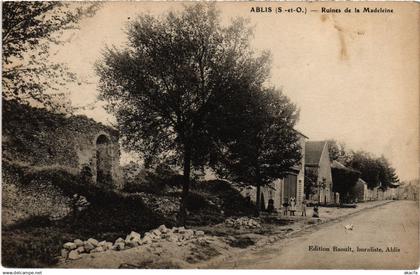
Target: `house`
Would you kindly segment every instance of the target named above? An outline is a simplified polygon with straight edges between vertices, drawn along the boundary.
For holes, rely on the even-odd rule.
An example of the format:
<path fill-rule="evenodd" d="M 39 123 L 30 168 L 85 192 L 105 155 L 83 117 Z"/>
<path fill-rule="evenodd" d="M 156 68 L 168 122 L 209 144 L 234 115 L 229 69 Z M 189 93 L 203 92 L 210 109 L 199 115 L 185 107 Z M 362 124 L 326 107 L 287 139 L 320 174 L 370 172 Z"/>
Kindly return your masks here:
<path fill-rule="evenodd" d="M 401 189 L 399 184 L 394 183 L 388 184 L 385 188 L 381 182 L 380 181 L 379 185 L 373 188 L 369 188 L 366 186 L 365 191 L 364 201 L 383 200 L 391 200 L 400 198 L 400 193 Z M 358 180 L 362 181 L 367 185 L 368 184 L 361 179 Z"/>
<path fill-rule="evenodd" d="M 413 181 L 405 182 L 398 187 L 397 187 L 395 191 L 395 195 L 397 199 L 406 200 L 415 200 L 415 201 L 419 199 L 419 186 L 420 188 L 419 180 L 411 180 Z"/>
<path fill-rule="evenodd" d="M 385 189 L 387 190 L 379 189 L 378 194 L 379 192 L 378 199 L 381 200 L 389 200 L 396 199 L 396 188 L 392 188 L 393 187 L 389 188 Z"/>
<path fill-rule="evenodd" d="M 368 187 L 367 194 L 367 200 L 369 201 L 378 200 L 379 196 L 378 191 L 379 193 L 378 187 L 375 187 L 371 189 L 369 188 Z"/>
<path fill-rule="evenodd" d="M 333 190 L 336 204 L 341 202 L 345 203 L 348 202 L 352 202 L 356 200 L 357 196 L 354 192 L 358 192 L 361 190 L 354 190 L 361 174 L 360 172 L 351 168 L 347 167 L 338 161 L 334 160 L 331 165 L 331 169 L 333 185 Z M 359 184 L 358 188 L 361 188 L 361 185 Z M 341 199 L 339 200 L 336 198 L 338 197 Z M 339 195 L 337 197 L 337 192 Z"/>
<path fill-rule="evenodd" d="M 305 144 L 308 137 L 297 131 L 299 138 L 299 142 L 302 149 L 301 154 L 301 159 L 300 164 L 290 168 L 287 174 L 284 178 L 278 179 L 268 185 L 261 188 L 261 202 L 265 201 L 264 202 L 264 208 L 268 207 L 269 200 L 273 200 L 273 205 L 275 209 L 280 209 L 285 201 L 295 197 L 296 205 L 299 208 L 304 198 L 305 159 Z"/>
<path fill-rule="evenodd" d="M 310 194 L 306 194 L 308 200 L 325 204 L 334 202 L 334 197 L 332 188 L 333 186 L 331 168 L 331 161 L 329 156 L 328 145 L 327 141 L 308 141 L 305 145 L 305 183 L 311 191 Z"/>

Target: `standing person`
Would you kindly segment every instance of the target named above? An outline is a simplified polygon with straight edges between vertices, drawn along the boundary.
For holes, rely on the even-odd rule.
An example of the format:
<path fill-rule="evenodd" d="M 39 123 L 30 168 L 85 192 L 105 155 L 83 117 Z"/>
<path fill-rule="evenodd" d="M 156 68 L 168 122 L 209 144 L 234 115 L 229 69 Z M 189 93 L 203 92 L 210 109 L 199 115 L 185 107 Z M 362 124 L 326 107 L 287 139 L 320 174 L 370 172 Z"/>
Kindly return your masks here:
<path fill-rule="evenodd" d="M 267 212 L 272 213 L 275 211 L 274 208 L 274 201 L 273 199 L 269 199 L 267 208 Z"/>
<path fill-rule="evenodd" d="M 316 204 L 313 209 L 313 216 L 311 217 L 318 218 L 319 218 L 319 211 L 318 204 Z"/>
<path fill-rule="evenodd" d="M 294 197 L 293 196 L 290 200 L 290 212 L 291 216 L 295 216 L 296 206 L 296 202 Z"/>
<path fill-rule="evenodd" d="M 72 211 L 73 217 L 73 223 L 75 223 L 78 221 L 81 211 L 82 211 L 87 208 L 90 204 L 84 196 L 78 194 L 74 194 L 71 201 L 72 207 L 73 213 Z"/>
<path fill-rule="evenodd" d="M 306 216 L 306 205 L 307 203 L 305 199 L 303 199 L 302 204 L 302 216 Z"/>
<path fill-rule="evenodd" d="M 283 214 L 285 216 L 287 216 L 288 212 L 289 203 L 288 202 L 288 198 L 286 198 L 284 203 L 283 204 L 284 209 Z"/>
<path fill-rule="evenodd" d="M 78 194 L 74 194 L 71 200 L 72 210 L 73 223 L 76 223 L 77 220 L 79 215 L 79 209 L 78 204 L 79 198 L 80 198 Z"/>

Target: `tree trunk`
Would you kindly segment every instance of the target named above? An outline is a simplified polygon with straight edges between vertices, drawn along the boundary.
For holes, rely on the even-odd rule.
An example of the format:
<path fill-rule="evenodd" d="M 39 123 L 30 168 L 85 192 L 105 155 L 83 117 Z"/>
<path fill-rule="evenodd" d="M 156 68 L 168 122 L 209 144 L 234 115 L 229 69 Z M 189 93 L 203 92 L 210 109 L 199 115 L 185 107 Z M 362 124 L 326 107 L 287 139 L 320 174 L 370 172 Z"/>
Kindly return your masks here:
<path fill-rule="evenodd" d="M 186 207 L 187 199 L 189 191 L 190 180 L 191 160 L 191 152 L 189 148 L 186 148 L 184 153 L 183 176 L 183 185 L 181 201 L 179 214 L 178 219 L 179 224 L 184 225 L 185 225 L 186 220 L 187 216 L 187 209 Z"/>
<path fill-rule="evenodd" d="M 255 166 L 256 170 L 256 180 L 257 184 L 256 201 L 256 214 L 257 218 L 260 214 L 261 206 L 261 181 L 260 170 L 258 165 Z"/>
<path fill-rule="evenodd" d="M 259 216 L 261 207 L 261 187 L 259 181 L 257 184 L 256 201 L 256 216 Z"/>

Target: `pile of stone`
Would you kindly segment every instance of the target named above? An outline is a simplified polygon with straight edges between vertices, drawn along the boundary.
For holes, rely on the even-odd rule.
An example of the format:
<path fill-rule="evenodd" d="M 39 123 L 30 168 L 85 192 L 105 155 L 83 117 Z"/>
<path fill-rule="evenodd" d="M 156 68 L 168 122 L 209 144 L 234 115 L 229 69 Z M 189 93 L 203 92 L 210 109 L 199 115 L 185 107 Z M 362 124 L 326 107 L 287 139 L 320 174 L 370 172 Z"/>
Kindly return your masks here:
<path fill-rule="evenodd" d="M 142 239 L 142 244 L 149 244 L 155 242 L 161 241 L 176 242 L 181 246 L 183 242 L 191 240 L 196 239 L 205 235 L 203 231 L 197 231 L 189 229 L 185 229 L 184 227 L 173 227 L 172 229 L 166 228 L 163 224 L 159 228 L 145 233 Z"/>
<path fill-rule="evenodd" d="M 65 243 L 61 252 L 61 256 L 65 259 L 76 260 L 89 253 L 94 253 L 103 252 L 109 250 L 114 250 L 119 251 L 131 248 L 158 242 L 161 241 L 176 242 L 179 246 L 183 245 L 187 241 L 200 239 L 206 235 L 203 231 L 197 231 L 180 227 L 167 228 L 165 225 L 161 225 L 159 228 L 146 232 L 142 239 L 140 234 L 133 231 L 124 238 L 118 238 L 114 243 L 103 241 L 100 242 L 91 238 L 86 241 L 84 241 L 77 239 L 72 242 Z"/>
<path fill-rule="evenodd" d="M 66 259 L 75 260 L 80 258 L 84 254 L 92 253 L 103 252 L 107 250 L 113 249 L 113 242 L 100 241 L 100 242 L 92 238 L 87 239 L 89 240 L 84 241 L 77 239 L 72 242 L 68 242 L 63 245 L 61 252 L 61 256 Z"/>
<path fill-rule="evenodd" d="M 240 218 L 235 219 L 233 218 L 229 218 L 225 220 L 225 224 L 228 226 L 233 227 L 239 229 L 244 228 L 248 229 L 252 229 L 261 228 L 261 225 L 259 221 L 255 219 L 246 217 L 242 217 Z"/>

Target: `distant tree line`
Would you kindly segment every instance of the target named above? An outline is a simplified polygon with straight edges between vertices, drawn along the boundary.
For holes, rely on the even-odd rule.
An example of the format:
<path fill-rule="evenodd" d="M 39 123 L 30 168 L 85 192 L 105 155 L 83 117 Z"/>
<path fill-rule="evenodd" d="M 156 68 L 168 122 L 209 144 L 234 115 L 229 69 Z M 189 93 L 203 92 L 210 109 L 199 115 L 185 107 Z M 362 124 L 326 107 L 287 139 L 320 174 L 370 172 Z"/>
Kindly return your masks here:
<path fill-rule="evenodd" d="M 360 177 L 368 184 L 368 188 L 372 189 L 376 187 L 380 187 L 384 190 L 393 184 L 400 181 L 395 170 L 384 156 L 377 157 L 370 153 L 362 150 L 356 151 L 350 150 L 346 150 L 344 143 L 338 143 L 334 140 L 329 140 L 328 142 L 330 158 L 339 162 L 347 167 L 360 172 Z"/>

